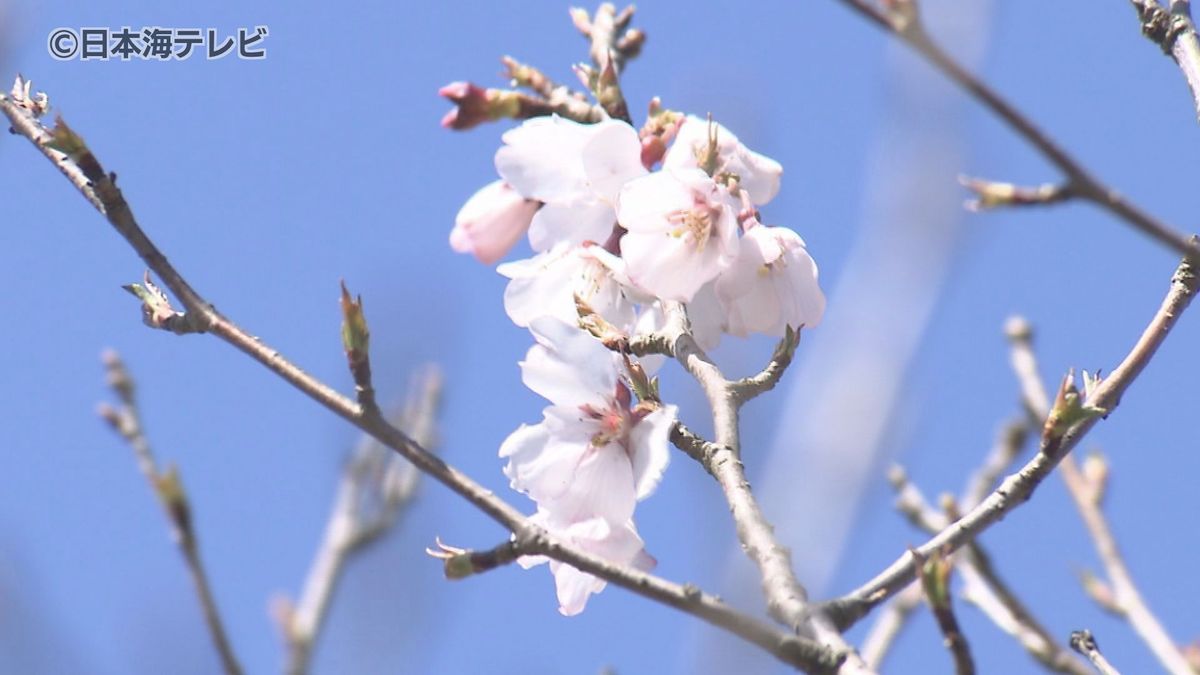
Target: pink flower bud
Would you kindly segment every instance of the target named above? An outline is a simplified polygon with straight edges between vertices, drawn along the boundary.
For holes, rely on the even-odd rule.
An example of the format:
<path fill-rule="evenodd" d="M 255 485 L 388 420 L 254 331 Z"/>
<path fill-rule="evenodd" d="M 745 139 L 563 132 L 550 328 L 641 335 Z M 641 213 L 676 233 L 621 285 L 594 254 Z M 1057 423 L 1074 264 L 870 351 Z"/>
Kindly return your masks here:
<path fill-rule="evenodd" d="M 452 82 L 438 90 L 438 94 L 454 103 L 456 107 L 445 115 L 440 122 L 443 127 L 458 130 L 466 130 L 491 119 L 489 111 L 489 91 L 468 82 Z"/>

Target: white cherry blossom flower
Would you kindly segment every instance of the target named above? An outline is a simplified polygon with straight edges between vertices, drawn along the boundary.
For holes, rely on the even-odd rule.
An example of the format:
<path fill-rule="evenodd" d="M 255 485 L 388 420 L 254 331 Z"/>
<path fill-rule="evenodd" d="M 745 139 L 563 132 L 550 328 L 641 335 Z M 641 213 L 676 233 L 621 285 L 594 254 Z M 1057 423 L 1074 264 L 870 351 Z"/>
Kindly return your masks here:
<path fill-rule="evenodd" d="M 631 406 L 631 393 L 619 377 L 620 359 L 585 332 L 551 318 L 535 320 L 530 327 L 538 341 L 521 364 L 524 384 L 553 403 L 544 410 L 542 423 L 521 426 L 501 445 L 500 456 L 509 459 L 505 470 L 513 488 L 525 493 L 542 508 L 573 523 L 599 516 L 611 523 L 624 523 L 632 517 L 636 502 L 654 492 L 669 461 L 669 435 L 676 416 L 675 406 Z"/>
<path fill-rule="evenodd" d="M 482 188 L 469 198 L 457 214 L 454 227 L 450 235 L 450 243 L 453 250 L 474 255 L 480 262 L 491 264 L 502 258 L 529 228 L 539 205 L 536 201 L 525 199 L 507 184 L 499 180 Z"/>
<path fill-rule="evenodd" d="M 779 189 L 782 166 L 775 160 L 750 150 L 740 143 L 735 135 L 723 126 L 714 122 L 717 145 L 717 155 L 714 175 L 725 173 L 738 175 L 740 186 L 747 191 L 753 204 L 762 205 L 773 199 Z M 663 168 L 695 168 L 701 166 L 700 160 L 707 154 L 710 140 L 710 122 L 690 114 L 682 124 L 672 146 L 668 149 L 663 162 Z"/>
<path fill-rule="evenodd" d="M 644 571 L 650 571 L 656 564 L 654 558 L 648 555 L 632 521 L 614 525 L 601 517 L 575 521 L 565 520 L 546 510 L 540 509 L 530 520 L 565 540 L 576 547 L 620 565 L 629 565 Z M 550 571 L 554 575 L 560 614 L 572 616 L 583 611 L 590 596 L 603 590 L 607 582 L 564 563 L 541 556 L 526 556 L 518 559 L 518 564 L 527 569 L 548 562 Z"/>
<path fill-rule="evenodd" d="M 736 203 L 725 188 L 698 169 L 680 169 L 657 172 L 625 183 L 619 197 L 618 220 L 627 231 L 620 241 L 620 247 L 630 278 L 644 290 L 664 300 L 689 302 L 700 287 L 714 278 L 737 257 L 737 236 Z"/>
<path fill-rule="evenodd" d="M 500 265 L 496 271 L 511 279 L 505 291 L 504 298 L 505 311 L 517 326 L 527 327 L 535 319 L 546 316 L 552 316 L 567 324 L 576 324 L 579 318 L 575 300 L 577 295 L 605 319 L 619 328 L 626 328 L 634 322 L 634 308 L 608 263 L 612 260 L 620 261 L 596 245 L 575 246 L 566 242 L 561 242 L 553 248 L 532 258 Z"/>
<path fill-rule="evenodd" d="M 787 228 L 752 225 L 743 236 L 738 259 L 716 282 L 715 291 L 727 315 L 727 332 L 743 337 L 752 331 L 782 337 L 786 326 L 813 328 L 820 323 L 825 307 L 825 298 L 818 284 L 818 269 L 798 234 Z"/>
<path fill-rule="evenodd" d="M 530 241 L 535 251 L 544 251 L 561 241 L 576 243 L 591 241 L 603 243 L 611 233 L 615 222 L 615 196 L 625 182 L 646 173 L 640 162 L 640 143 L 636 131 L 625 122 L 613 120 L 587 125 L 553 116 L 531 119 L 503 135 L 505 145 L 496 154 L 495 161 L 498 173 L 522 195 L 546 203 L 534 218 L 530 230 Z"/>

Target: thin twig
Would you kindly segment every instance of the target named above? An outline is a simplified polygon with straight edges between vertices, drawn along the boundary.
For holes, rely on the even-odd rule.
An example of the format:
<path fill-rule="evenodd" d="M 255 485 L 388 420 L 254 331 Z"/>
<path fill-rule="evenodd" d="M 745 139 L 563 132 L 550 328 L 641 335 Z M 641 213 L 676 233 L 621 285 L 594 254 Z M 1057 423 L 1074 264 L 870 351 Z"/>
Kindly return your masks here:
<path fill-rule="evenodd" d="M 920 560 L 921 571 L 921 585 L 928 604 L 942 634 L 944 643 L 951 654 L 957 675 L 975 675 L 975 667 L 968 643 L 959 625 L 954 612 L 950 589 L 950 579 L 954 564 L 945 557 L 939 555 L 931 560 Z"/>
<path fill-rule="evenodd" d="M 1029 435 L 1029 426 L 1025 418 L 1017 418 L 1007 422 L 998 434 L 992 449 L 979 469 L 971 476 L 960 500 L 960 508 L 969 511 L 979 504 L 992 490 L 996 483 L 1009 469 L 1025 445 Z"/>
<path fill-rule="evenodd" d="M 149 483 L 171 525 L 173 537 L 180 549 L 200 603 L 205 622 L 225 672 L 229 675 L 241 675 L 242 669 L 228 637 L 209 583 L 200 553 L 191 507 L 178 473 L 173 466 L 164 471 L 159 468 L 141 423 L 139 409 L 135 395 L 135 383 L 116 351 L 106 351 L 102 357 L 108 376 L 108 383 L 120 401 L 119 408 L 102 403 L 98 412 L 126 442 L 133 451 L 139 468 Z"/>
<path fill-rule="evenodd" d="M 335 591 L 350 557 L 378 539 L 389 530 L 415 495 L 419 474 L 415 467 L 394 453 L 389 453 L 373 438 L 364 435 L 343 473 L 321 544 L 312 564 L 299 602 L 280 604 L 278 614 L 287 649 L 286 673 L 297 675 L 308 672 L 314 646 L 325 620 Z M 434 369 L 428 369 L 414 384 L 412 393 L 398 424 L 425 448 L 433 448 L 435 418 L 441 391 L 441 375 Z"/>
<path fill-rule="evenodd" d="M 963 595 L 983 612 L 1000 628 L 1014 637 L 1027 652 L 1045 666 L 1055 671 L 1075 675 L 1088 675 L 1088 668 L 1068 651 L 1036 618 L 996 570 L 983 546 L 977 541 L 972 541 L 958 551 L 955 560 L 962 574 L 964 585 Z M 947 505 L 947 515 L 939 512 L 929 504 L 919 489 L 909 481 L 901 467 L 894 467 L 889 473 L 889 479 L 897 493 L 896 508 L 915 526 L 931 534 L 936 534 L 946 527 L 957 511 L 949 499 L 942 499 Z"/>
<path fill-rule="evenodd" d="M 670 439 L 673 444 L 695 460 L 711 474 L 709 467 L 712 465 L 712 456 L 721 448 L 716 444 L 708 441 L 694 432 L 681 422 L 676 422 L 671 432 Z"/>
<path fill-rule="evenodd" d="M 951 552 L 968 543 L 1015 508 L 1029 499 L 1035 489 L 1098 421 L 1099 417 L 1085 417 L 1072 425 L 1056 438 L 1054 452 L 1041 451 L 1016 473 L 1009 476 L 979 505 L 944 529 L 917 549 L 918 555 L 927 556 L 939 551 Z M 1086 400 L 1086 405 L 1112 412 L 1118 405 L 1123 394 L 1148 364 L 1194 296 L 1198 283 L 1190 263 L 1185 259 L 1172 277 L 1170 288 L 1160 307 L 1134 346 L 1109 377 L 1095 387 Z M 843 629 L 853 624 L 877 605 L 898 592 L 915 577 L 916 567 L 913 556 L 906 553 L 877 576 L 845 596 L 826 604 L 825 609 Z"/>
<path fill-rule="evenodd" d="M 736 622 L 726 618 L 731 612 L 720 600 L 691 584 L 677 585 L 649 575 L 640 575 L 644 578 L 637 582 L 646 589 L 640 594 L 657 599 L 662 603 L 703 619 L 742 637 L 785 662 L 814 673 L 834 672 L 845 661 L 846 655 L 811 640 L 783 631 L 750 616 L 734 613 Z M 595 574 L 584 563 L 588 556 L 552 537 L 539 528 L 528 527 L 514 534 L 513 538 L 489 549 L 477 551 L 449 546 L 438 542 L 439 549 L 426 551 L 444 562 L 447 578 L 459 579 L 510 564 L 522 556 L 544 555 Z M 595 575 L 610 581 L 615 580 L 602 574 Z"/>
<path fill-rule="evenodd" d="M 635 8 L 631 5 L 618 13 L 612 3 L 605 2 L 600 5 L 593 16 L 589 16 L 586 10 L 579 8 L 571 9 L 572 20 L 583 35 L 588 38 L 590 45 L 590 55 L 595 68 L 579 65 L 577 70 L 597 101 L 612 118 L 631 123 L 631 118 L 620 85 L 620 75 L 627 59 L 638 53 L 645 38 L 643 33 L 629 27 Z"/>
<path fill-rule="evenodd" d="M 730 382 L 729 387 L 733 395 L 737 398 L 739 405 L 773 389 L 782 377 L 788 367 L 791 363 L 800 340 L 800 330 L 788 326 L 785 330 L 785 334 L 777 344 L 769 362 L 758 374 Z"/>
<path fill-rule="evenodd" d="M 887 12 L 870 0 L 839 0 L 844 4 L 880 27 L 892 33 L 982 105 L 989 109 L 1063 172 L 1067 180 L 1066 188 L 1073 195 L 1091 202 L 1117 216 L 1145 234 L 1185 256 L 1200 260 L 1200 244 L 1144 211 L 1095 177 L 1078 161 L 1020 111 L 979 78 L 967 70 L 940 47 L 925 30 L 917 11 L 915 0 L 893 3 L 905 11 Z"/>
<path fill-rule="evenodd" d="M 1156 0 L 1131 0 L 1140 21 L 1143 34 L 1174 59 L 1180 69 L 1191 92 L 1196 113 L 1200 116 L 1200 44 L 1191 12 L 1189 0 L 1170 0 L 1169 11 Z"/>
<path fill-rule="evenodd" d="M 1194 671 L 1175 642 L 1144 600 L 1126 563 L 1100 505 L 1098 486 L 1093 486 L 1074 457 L 1067 456 L 1060 465 L 1060 473 L 1095 546 L 1113 591 L 1112 602 L 1166 670 L 1174 675 L 1194 675 Z M 1011 346 L 1011 361 L 1019 381 L 1025 402 L 1035 420 L 1044 420 L 1049 413 L 1048 395 L 1038 371 L 1032 329 L 1025 320 L 1018 317 L 1009 321 L 1008 330 Z"/>
<path fill-rule="evenodd" d="M 697 598 L 694 590 L 610 561 L 567 544 L 528 522 L 521 512 L 488 489 L 434 455 L 378 414 L 373 414 L 293 364 L 272 347 L 239 327 L 219 312 L 186 281 L 139 226 L 121 192 L 77 136 L 70 132 L 83 149 L 70 155 L 51 146 L 54 136 L 31 114 L 5 96 L 0 96 L 0 108 L 10 120 L 14 131 L 30 140 L 60 170 L 109 222 L 180 301 L 199 332 L 209 332 L 239 350 L 330 411 L 391 448 L 515 535 L 519 541 L 531 541 L 529 550 L 558 560 L 637 594 L 684 611 L 755 644 L 785 662 L 802 669 L 821 671 L 839 660 L 835 652 L 804 637 L 791 634 L 735 610 L 714 597 L 703 593 Z"/>
<path fill-rule="evenodd" d="M 1070 637 L 1070 644 L 1072 648 L 1089 659 L 1100 675 L 1120 675 L 1119 671 L 1109 663 L 1100 651 L 1097 643 L 1091 632 L 1087 629 L 1079 631 L 1073 631 Z"/>
<path fill-rule="evenodd" d="M 862 657 L 869 668 L 877 671 L 881 669 L 886 656 L 911 617 L 921 605 L 922 589 L 918 583 L 913 582 L 886 605 L 876 619 L 859 649 Z"/>

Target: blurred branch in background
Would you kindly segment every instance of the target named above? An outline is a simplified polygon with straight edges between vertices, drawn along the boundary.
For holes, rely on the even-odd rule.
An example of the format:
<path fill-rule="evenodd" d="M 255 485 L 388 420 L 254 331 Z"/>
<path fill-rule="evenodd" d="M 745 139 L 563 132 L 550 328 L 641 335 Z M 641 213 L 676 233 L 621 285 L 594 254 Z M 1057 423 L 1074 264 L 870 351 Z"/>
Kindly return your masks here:
<path fill-rule="evenodd" d="M 1181 650 L 1145 602 L 1122 555 L 1110 525 L 1101 508 L 1108 478 L 1107 463 L 1097 454 L 1087 458 L 1082 467 L 1072 455 L 1065 456 L 1059 466 L 1060 473 L 1094 544 L 1111 586 L 1110 596 L 1104 604 L 1106 608 L 1124 617 L 1166 670 L 1174 675 L 1194 675 L 1194 671 Z M 1039 425 L 1050 414 L 1051 403 L 1039 372 L 1033 345 L 1033 329 L 1025 319 L 1017 317 L 1009 321 L 1007 332 L 1012 347 L 1011 354 L 1012 364 L 1020 384 L 1024 402 L 1034 423 Z M 1093 578 L 1085 578 L 1085 589 L 1097 590 L 1102 582 Z"/>
<path fill-rule="evenodd" d="M 1166 296 L 1132 348 L 1106 379 L 1085 376 L 1085 390 L 1080 394 L 1070 373 L 1064 380 L 1043 430 L 1038 453 L 1017 472 L 1008 476 L 974 509 L 959 517 L 917 549 L 917 554 L 926 557 L 937 552 L 946 553 L 967 545 L 989 527 L 1029 499 L 1036 488 L 1088 433 L 1102 417 L 1106 418 L 1117 408 L 1123 395 L 1148 365 L 1191 302 L 1200 284 L 1188 255 L 1179 265 L 1172 277 Z M 825 607 L 844 629 L 854 624 L 873 608 L 901 590 L 917 575 L 917 563 L 912 553 L 906 553 L 873 579 L 842 597 L 827 603 Z"/>
<path fill-rule="evenodd" d="M 102 357 L 107 373 L 108 385 L 118 397 L 119 406 L 101 403 L 97 412 L 128 444 L 133 451 L 139 468 L 151 486 L 172 527 L 172 535 L 183 554 L 204 614 L 204 618 L 225 672 L 230 675 L 240 675 L 242 670 L 228 638 L 212 593 L 200 554 L 191 508 L 178 471 L 172 465 L 163 471 L 158 466 L 141 424 L 135 393 L 135 383 L 116 351 L 105 351 Z"/>
<path fill-rule="evenodd" d="M 1120 675 L 1119 671 L 1103 656 L 1091 631 L 1085 629 L 1073 632 L 1070 638 L 1070 646 L 1081 654 L 1087 657 L 1100 675 Z"/>
<path fill-rule="evenodd" d="M 955 667 L 956 675 L 974 675 L 976 669 L 967 640 L 960 627 L 954 612 L 950 589 L 950 580 L 954 566 L 948 558 L 939 554 L 933 558 L 921 561 L 920 581 L 927 602 L 942 634 L 944 644 L 951 653 Z"/>
<path fill-rule="evenodd" d="M 790 382 L 785 384 L 780 420 L 768 449 L 748 449 L 762 466 L 757 492 L 766 514 L 792 514 L 775 522 L 778 540 L 796 550 L 797 576 L 816 594 L 828 584 L 847 545 L 863 493 L 879 467 L 885 439 L 903 391 L 904 381 L 941 293 L 946 274 L 960 246 L 962 213 L 956 187 L 944 178 L 961 166 L 963 105 L 940 88 L 934 78 L 907 65 L 892 49 L 886 66 L 893 97 L 890 114 L 864 171 L 865 204 L 854 245 L 830 292 L 829 312 L 819 334 L 798 356 Z M 956 25 L 955 42 L 981 56 L 986 43 L 990 3 L 955 3 L 945 9 Z M 705 635 L 695 650 L 697 668 L 710 673 L 744 669 L 744 651 Z M 752 602 L 753 582 L 730 558 L 726 593 L 738 603 Z"/>
<path fill-rule="evenodd" d="M 1060 190 L 1047 190 L 1055 197 L 1045 203 L 1061 201 L 1073 197 L 1089 201 L 1122 219 L 1145 234 L 1190 259 L 1200 260 L 1200 244 L 1162 221 L 1150 215 L 1101 181 L 1026 116 L 949 54 L 927 31 L 922 19 L 918 0 L 888 0 L 879 5 L 871 0 L 840 0 L 846 5 L 880 27 L 892 33 L 978 102 L 990 110 L 1035 148 L 1064 174 L 1065 181 Z M 989 185 L 985 180 L 965 183 L 980 196 L 977 206 L 1005 206 L 1005 201 L 994 201 L 997 195 L 979 191 L 976 187 Z M 1171 7 L 1188 7 L 1186 2 L 1174 0 Z"/>
<path fill-rule="evenodd" d="M 349 460 L 343 472 L 321 544 L 314 559 L 298 603 L 280 597 L 274 602 L 273 611 L 280 626 L 287 651 L 286 673 L 297 675 L 308 672 L 314 647 L 330 606 L 334 592 L 350 557 L 381 538 L 398 520 L 407 505 L 415 496 L 420 474 L 414 465 L 386 448 L 371 436 L 364 435 Z M 408 400 L 396 420 L 397 425 L 425 448 L 433 448 L 436 439 L 435 422 L 443 384 L 440 372 L 435 367 L 428 367 L 413 378 Z"/>
<path fill-rule="evenodd" d="M 861 655 L 869 667 L 877 671 L 881 670 L 885 659 L 911 617 L 921 605 L 923 594 L 921 586 L 917 582 L 913 582 L 903 591 L 890 601 L 880 612 L 860 647 Z"/>
<path fill-rule="evenodd" d="M 831 290 L 828 314 L 819 331 L 798 355 L 784 390 L 779 422 L 767 448 L 747 448 L 745 453 L 759 463 L 757 493 L 765 512 L 775 516 L 778 540 L 795 550 L 798 577 L 817 595 L 828 585 L 850 538 L 862 497 L 889 451 L 897 450 L 897 441 L 888 434 L 905 394 L 906 379 L 963 238 L 962 213 L 957 186 L 949 179 L 962 166 L 965 105 L 931 74 L 913 66 L 899 49 L 890 49 L 883 74 L 889 83 L 889 114 L 863 171 L 863 208 L 853 246 Z M 955 25 L 954 44 L 981 57 L 986 45 L 991 3 L 944 3 L 946 15 Z M 697 668 L 713 673 L 744 669 L 744 652 L 704 636 L 698 648 Z M 739 576 L 737 562 L 730 557 L 726 593 L 738 603 L 753 602 L 751 576 Z"/>
<path fill-rule="evenodd" d="M 1055 640 L 1052 633 L 1039 622 L 1025 604 L 998 573 L 981 543 L 976 540 L 966 545 L 952 558 L 963 578 L 963 598 L 976 606 L 1003 631 L 1014 637 L 1027 652 L 1050 670 L 1073 675 L 1088 675 L 1089 669 Z M 945 528 L 957 515 L 958 508 L 949 494 L 942 498 L 946 513 L 940 512 L 931 505 L 916 486 L 911 483 L 902 468 L 894 467 L 888 476 L 897 494 L 896 507 L 913 525 L 930 534 L 936 534 Z M 985 466 L 989 472 L 995 455 L 1015 457 L 1020 445 L 1013 449 L 1008 443 L 1019 435 L 1011 434 L 1007 429 Z M 975 481 L 971 480 L 968 493 L 975 491 Z M 896 599 L 905 596 L 905 590 Z"/>

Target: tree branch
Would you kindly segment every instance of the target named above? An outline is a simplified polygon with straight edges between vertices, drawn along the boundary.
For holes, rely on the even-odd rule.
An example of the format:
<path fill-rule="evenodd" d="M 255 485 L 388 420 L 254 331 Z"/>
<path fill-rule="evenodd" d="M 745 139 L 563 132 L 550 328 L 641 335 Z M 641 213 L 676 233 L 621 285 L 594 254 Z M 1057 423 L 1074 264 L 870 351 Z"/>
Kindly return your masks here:
<path fill-rule="evenodd" d="M 349 558 L 385 534 L 397 520 L 417 491 L 419 472 L 395 453 L 389 453 L 373 438 L 364 436 L 344 470 L 320 547 L 313 561 L 299 601 L 294 605 L 281 598 L 277 613 L 287 649 L 286 673 L 297 675 L 308 672 L 315 642 L 323 626 L 333 596 Z M 441 391 L 441 376 L 436 370 L 431 369 L 418 378 L 400 419 L 399 426 L 409 432 L 416 442 L 427 448 L 432 447 L 437 406 Z"/>
<path fill-rule="evenodd" d="M 697 604 L 695 591 L 626 566 L 615 566 L 605 559 L 568 545 L 529 523 L 519 510 L 430 452 L 378 414 L 373 414 L 292 363 L 268 344 L 241 329 L 197 293 L 142 230 L 111 175 L 106 174 L 85 143 L 60 120 L 53 132 L 42 125 L 34 114 L 6 96 L 0 95 L 0 110 L 9 118 L 14 132 L 26 137 L 63 172 L 87 200 L 101 213 L 184 306 L 189 320 L 198 332 L 210 332 L 276 374 L 294 388 L 396 452 L 521 539 L 535 541 L 533 551 L 561 561 L 642 596 L 682 610 L 760 646 L 783 661 L 801 669 L 822 672 L 842 656 L 807 639 L 777 629 L 738 612 L 711 596 L 700 596 L 705 602 Z"/>
<path fill-rule="evenodd" d="M 962 547 L 1029 498 L 1037 487 L 1098 421 L 1099 417 L 1087 417 L 1076 422 L 1054 439 L 1054 448 L 1044 448 L 1016 473 L 1009 476 L 976 507 L 941 531 L 916 550 L 919 556 L 929 556 L 939 551 L 950 552 Z M 1160 307 L 1132 349 L 1106 379 L 1092 390 L 1084 404 L 1111 412 L 1117 407 L 1123 394 L 1148 364 L 1194 296 L 1198 283 L 1191 264 L 1185 259 L 1173 275 L 1169 290 Z M 852 625 L 873 608 L 902 589 L 915 577 L 916 569 L 913 556 L 906 553 L 873 579 L 841 598 L 826 604 L 824 608 L 842 629 Z"/>
<path fill-rule="evenodd" d="M 921 572 L 921 584 L 925 597 L 943 637 L 944 644 L 951 653 L 957 675 L 974 675 L 976 670 L 969 646 L 954 614 L 950 588 L 950 578 L 954 564 L 945 557 L 939 555 L 931 560 L 920 560 Z"/>
<path fill-rule="evenodd" d="M 863 659 L 869 668 L 877 671 L 881 669 L 885 658 L 909 619 L 921 604 L 922 594 L 922 587 L 914 582 L 893 598 L 880 613 L 863 642 L 860 651 Z"/>
<path fill-rule="evenodd" d="M 1045 666 L 1055 671 L 1075 675 L 1089 675 L 1087 667 L 1056 641 L 1051 633 L 1037 619 L 995 569 L 987 552 L 978 541 L 967 543 L 959 552 L 955 559 L 964 580 L 963 596 L 978 607 L 1002 630 L 1014 637 L 1027 652 Z M 949 502 L 945 516 L 931 506 L 917 487 L 909 481 L 902 468 L 894 467 L 888 477 L 897 492 L 897 509 L 915 526 L 931 534 L 937 534 L 948 525 L 950 517 L 957 515 L 957 509 Z"/>
<path fill-rule="evenodd" d="M 1172 57 L 1180 69 L 1190 90 L 1196 112 L 1200 116 L 1200 45 L 1190 7 L 1190 0 L 1170 0 L 1168 12 L 1157 0 L 1130 0 L 1140 20 L 1143 34 L 1161 48 L 1164 53 Z"/>
<path fill-rule="evenodd" d="M 1092 175 L 1083 165 L 1029 119 L 978 77 L 968 71 L 941 48 L 925 30 L 918 13 L 916 0 L 893 3 L 896 9 L 890 12 L 878 7 L 870 0 L 839 0 L 844 4 L 883 29 L 892 33 L 978 102 L 991 111 L 1028 142 L 1067 177 L 1067 185 L 1062 188 L 1074 196 L 1087 200 L 1117 216 L 1148 236 L 1184 256 L 1200 261 L 1200 244 L 1147 213 Z"/>
<path fill-rule="evenodd" d="M 1095 546 L 1113 590 L 1113 603 L 1166 670 L 1174 675 L 1194 675 L 1194 671 L 1175 642 L 1145 602 L 1121 553 L 1110 526 L 1101 508 L 1100 497 L 1104 488 L 1087 477 L 1074 457 L 1066 456 L 1060 464 L 1060 473 Z M 1020 384 L 1025 402 L 1035 420 L 1044 420 L 1049 414 L 1048 395 L 1039 374 L 1034 350 L 1032 329 L 1026 321 L 1018 317 L 1008 322 L 1012 364 Z"/>
<path fill-rule="evenodd" d="M 206 626 L 219 656 L 224 672 L 230 675 L 239 675 L 243 672 L 226 632 L 201 557 L 190 504 L 178 472 L 173 466 L 162 472 L 158 466 L 141 424 L 139 410 L 135 395 L 135 383 L 116 351 L 106 351 L 102 357 L 108 376 L 108 383 L 120 402 L 119 408 L 102 403 L 98 412 L 126 442 L 133 451 L 139 468 L 149 483 L 171 525 L 173 537 L 184 557 L 187 568 L 200 603 Z"/>
<path fill-rule="evenodd" d="M 1070 639 L 1070 644 L 1072 648 L 1089 659 L 1100 675 L 1120 675 L 1119 671 L 1109 663 L 1100 651 L 1098 645 L 1091 632 L 1087 629 L 1072 632 Z"/>
<path fill-rule="evenodd" d="M 866 665 L 823 613 L 811 611 L 806 591 L 796 578 L 792 565 L 790 550 L 779 543 L 770 524 L 752 492 L 740 458 L 740 439 L 738 425 L 738 411 L 743 399 L 735 385 L 727 380 L 718 368 L 692 337 L 684 306 L 678 303 L 665 303 L 666 324 L 660 333 L 670 347 L 670 353 L 700 385 L 709 402 L 714 422 L 715 448 L 706 458 L 705 468 L 716 478 L 729 505 L 742 548 L 759 569 L 763 592 L 771 616 L 803 635 L 807 635 L 846 654 L 851 669 L 866 671 Z"/>

